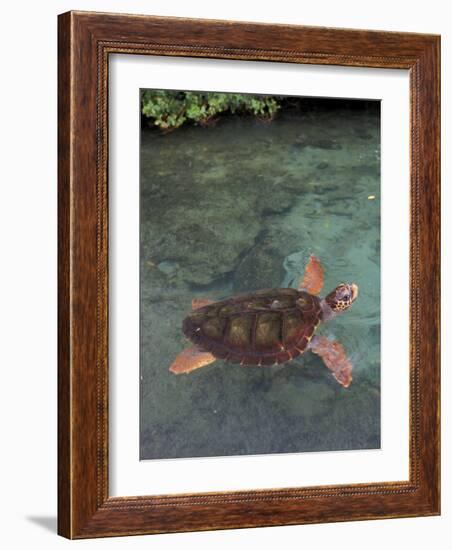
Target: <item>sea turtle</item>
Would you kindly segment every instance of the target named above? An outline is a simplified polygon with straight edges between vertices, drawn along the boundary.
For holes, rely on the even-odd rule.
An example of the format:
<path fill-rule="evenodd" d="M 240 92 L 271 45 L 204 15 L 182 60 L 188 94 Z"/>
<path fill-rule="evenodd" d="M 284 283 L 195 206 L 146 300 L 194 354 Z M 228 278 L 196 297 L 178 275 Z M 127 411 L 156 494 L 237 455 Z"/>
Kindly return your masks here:
<path fill-rule="evenodd" d="M 221 359 L 246 366 L 264 366 L 284 363 L 309 350 L 319 355 L 338 382 L 346 388 L 350 385 L 352 378 L 352 365 L 340 343 L 314 333 L 320 323 L 331 319 L 350 307 L 358 295 L 358 285 L 341 283 L 323 299 L 317 297 L 323 286 L 323 267 L 315 256 L 311 255 L 298 289 L 290 288 L 267 289 L 239 295 L 217 302 L 203 299 L 193 300 L 192 311 L 183 321 L 183 333 L 194 345 L 179 354 L 168 370 L 175 374 L 187 373 Z"/>

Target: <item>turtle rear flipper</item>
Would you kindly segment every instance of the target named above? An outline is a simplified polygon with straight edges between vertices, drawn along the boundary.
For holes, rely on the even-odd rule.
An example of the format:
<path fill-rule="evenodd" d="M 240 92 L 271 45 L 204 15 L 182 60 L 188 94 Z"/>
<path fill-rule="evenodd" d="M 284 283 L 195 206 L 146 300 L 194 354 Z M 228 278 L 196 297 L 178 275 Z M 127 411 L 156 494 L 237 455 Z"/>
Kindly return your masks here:
<path fill-rule="evenodd" d="M 314 336 L 309 343 L 309 349 L 314 353 L 320 356 L 327 367 L 332 373 L 334 377 L 340 384 L 346 388 L 349 386 L 352 380 L 352 371 L 353 365 L 346 355 L 344 348 L 339 342 L 330 340 L 328 338 L 321 336 Z"/>
<path fill-rule="evenodd" d="M 174 374 L 180 374 L 187 373 L 207 365 L 215 361 L 217 359 L 210 353 L 204 351 L 196 347 L 191 347 L 182 351 L 176 358 L 168 370 Z"/>

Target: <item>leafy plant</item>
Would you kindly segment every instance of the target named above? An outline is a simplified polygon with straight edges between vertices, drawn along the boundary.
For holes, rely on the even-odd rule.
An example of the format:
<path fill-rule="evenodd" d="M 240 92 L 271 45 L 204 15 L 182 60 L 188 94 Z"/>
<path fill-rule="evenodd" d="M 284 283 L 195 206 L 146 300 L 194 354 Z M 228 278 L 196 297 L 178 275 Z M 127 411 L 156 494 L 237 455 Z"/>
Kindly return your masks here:
<path fill-rule="evenodd" d="M 210 92 L 188 92 L 153 90 L 142 90 L 141 101 L 142 114 L 154 125 L 165 131 L 169 131 L 179 127 L 186 122 L 207 126 L 215 122 L 219 115 L 226 113 L 252 114 L 264 120 L 272 120 L 280 107 L 278 100 L 273 97 L 226 93 Z"/>

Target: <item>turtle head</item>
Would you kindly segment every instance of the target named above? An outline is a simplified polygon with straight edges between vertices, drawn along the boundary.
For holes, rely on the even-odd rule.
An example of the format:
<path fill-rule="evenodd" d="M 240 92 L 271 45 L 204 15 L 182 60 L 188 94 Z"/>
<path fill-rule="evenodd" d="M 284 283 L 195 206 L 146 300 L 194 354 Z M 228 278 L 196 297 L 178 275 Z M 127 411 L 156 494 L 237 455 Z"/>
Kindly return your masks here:
<path fill-rule="evenodd" d="M 358 286 L 353 283 L 349 284 L 345 283 L 341 283 L 330 293 L 326 296 L 325 301 L 334 313 L 338 314 L 346 310 L 351 306 L 358 296 Z"/>

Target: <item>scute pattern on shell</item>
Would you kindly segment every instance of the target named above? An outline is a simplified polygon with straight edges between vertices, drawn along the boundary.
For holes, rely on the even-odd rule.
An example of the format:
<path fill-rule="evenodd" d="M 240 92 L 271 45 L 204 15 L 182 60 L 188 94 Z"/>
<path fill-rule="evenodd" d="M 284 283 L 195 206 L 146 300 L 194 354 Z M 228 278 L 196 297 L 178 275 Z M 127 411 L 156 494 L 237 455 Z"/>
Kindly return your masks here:
<path fill-rule="evenodd" d="M 213 303 L 194 311 L 186 317 L 183 323 L 183 332 L 192 342 L 204 350 L 212 353 L 215 357 L 244 365 L 270 365 L 289 361 L 304 352 L 321 318 L 320 299 L 303 291 L 285 288 L 264 290 L 236 296 L 229 299 Z"/>

